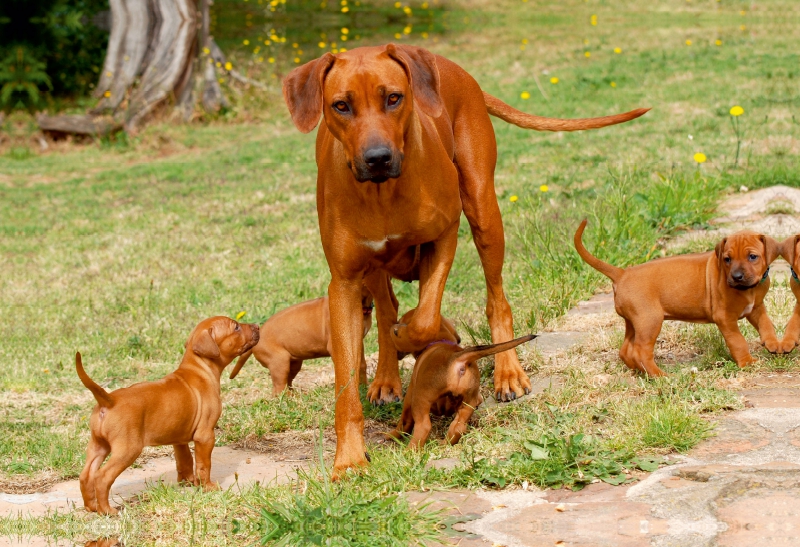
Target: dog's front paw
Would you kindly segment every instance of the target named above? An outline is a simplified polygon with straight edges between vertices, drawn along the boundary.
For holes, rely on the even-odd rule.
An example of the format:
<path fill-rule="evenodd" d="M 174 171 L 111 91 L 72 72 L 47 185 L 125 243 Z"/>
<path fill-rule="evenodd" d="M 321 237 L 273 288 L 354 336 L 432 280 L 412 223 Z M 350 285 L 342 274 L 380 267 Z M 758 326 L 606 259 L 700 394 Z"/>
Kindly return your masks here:
<path fill-rule="evenodd" d="M 218 482 L 214 481 L 210 481 L 208 482 L 203 484 L 203 490 L 207 492 L 212 491 L 217 491 L 221 490 L 221 488 Z"/>
<path fill-rule="evenodd" d="M 783 354 L 787 354 L 793 351 L 797 344 L 795 340 L 792 340 L 785 338 L 779 342 L 779 348 L 777 353 Z"/>
<path fill-rule="evenodd" d="M 773 354 L 780 353 L 784 353 L 782 350 L 782 344 L 776 339 L 771 339 L 763 342 L 764 347 L 766 348 L 768 352 Z"/>
<path fill-rule="evenodd" d="M 495 399 L 499 402 L 505 402 L 514 400 L 524 395 L 528 394 L 531 390 L 531 383 L 524 371 L 518 363 L 511 363 L 502 367 L 496 362 L 494 378 L 495 392 Z"/>
<path fill-rule="evenodd" d="M 750 355 L 747 355 L 747 356 L 737 361 L 737 365 L 741 368 L 744 368 L 757 362 L 757 359 L 756 359 Z"/>
<path fill-rule="evenodd" d="M 367 393 L 368 400 L 374 405 L 379 406 L 391 403 L 402 401 L 402 390 L 399 377 L 393 380 L 387 380 L 375 378 L 369 387 Z"/>

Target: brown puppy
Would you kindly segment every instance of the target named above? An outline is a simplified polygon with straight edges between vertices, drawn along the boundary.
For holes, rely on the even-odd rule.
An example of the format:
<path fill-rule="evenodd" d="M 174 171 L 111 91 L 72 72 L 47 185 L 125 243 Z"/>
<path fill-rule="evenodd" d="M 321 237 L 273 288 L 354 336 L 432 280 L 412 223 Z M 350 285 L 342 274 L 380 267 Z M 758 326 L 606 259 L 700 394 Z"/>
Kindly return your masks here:
<path fill-rule="evenodd" d="M 451 445 L 457 443 L 466 431 L 468 422 L 473 413 L 483 401 L 480 391 L 480 371 L 476 363 L 478 359 L 514 348 L 520 344 L 533 339 L 536 335 L 527 335 L 505 343 L 464 348 L 447 339 L 438 340 L 428 345 L 417 358 L 410 383 L 405 396 L 402 414 L 396 430 L 389 435 L 397 439 L 412 433 L 409 448 L 421 448 L 428 438 L 431 427 L 430 415 L 443 416 L 456 415 L 445 437 Z"/>
<path fill-rule="evenodd" d="M 792 316 L 786 326 L 783 338 L 780 343 L 779 353 L 789 353 L 797 346 L 800 339 L 800 283 L 797 272 L 800 271 L 800 253 L 798 247 L 800 243 L 800 233 L 788 238 L 781 243 L 780 248 L 780 254 L 789 264 L 791 268 L 791 272 L 790 287 L 797 300 Z"/>
<path fill-rule="evenodd" d="M 292 71 L 283 82 L 283 93 L 295 126 L 302 132 L 311 132 L 323 116 L 316 139 L 317 201 L 321 240 L 332 278 L 328 291 L 332 329 L 332 356 L 335 367 L 337 449 L 334 464 L 334 478 L 347 468 L 367 464 L 363 432 L 364 420 L 357 384 L 350 381 L 359 367 L 361 322 L 358 316 L 360 286 L 365 281 L 376 301 L 380 352 L 378 370 L 368 393 L 370 399 L 396 400 L 402 391 L 395 353 L 419 351 L 435 338 L 440 326 L 440 303 L 457 244 L 459 221 L 462 209 L 468 219 L 484 271 L 487 288 L 487 315 L 494 342 L 513 337 L 512 314 L 501 284 L 505 242 L 493 180 L 497 151 L 490 114 L 527 129 L 556 131 L 590 129 L 625 122 L 646 113 L 645 109 L 609 117 L 580 120 L 557 120 L 528 115 L 483 92 L 477 82 L 458 65 L 419 47 L 389 44 L 385 46 L 356 48 L 335 56 L 329 53 Z M 498 400 L 510 400 L 530 390 L 530 383 L 513 351 L 496 357 L 494 382 Z M 419 279 L 419 305 L 409 325 L 396 325 L 397 308 L 388 277 L 372 276 L 377 271 L 402 280 Z"/>
<path fill-rule="evenodd" d="M 233 359 L 254 346 L 259 340 L 258 325 L 242 325 L 226 317 L 213 317 L 202 322 L 195 328 L 186 344 L 186 351 L 177 370 L 158 381 L 140 383 L 108 393 L 88 376 L 82 365 L 80 353 L 76 353 L 76 369 L 81 382 L 92 392 L 97 402 L 90 419 L 91 437 L 87 450 L 87 462 L 80 476 L 80 487 L 86 510 L 112 515 L 119 512 L 109 505 L 109 490 L 116 478 L 135 461 L 145 446 L 173 445 L 179 481 L 203 486 L 207 490 L 220 488 L 210 479 L 211 455 L 215 441 L 214 428 L 221 414 L 220 379 L 222 371 Z M 188 443 L 194 441 L 196 460 L 196 471 Z M 100 467 L 110 452 L 112 457 Z"/>
<path fill-rule="evenodd" d="M 452 342 L 456 344 L 461 344 L 461 337 L 457 332 L 454 323 L 446 317 L 442 316 L 439 332 L 437 334 L 435 342 Z M 405 313 L 400 320 L 400 323 L 408 324 L 416 311 L 416 307 Z M 397 351 L 397 356 L 398 360 L 402 359 L 409 354 Z M 423 350 L 413 352 L 414 359 L 418 359 Z M 377 404 L 382 404 L 382 401 Z"/>
<path fill-rule="evenodd" d="M 231 379 L 235 378 L 250 356 L 254 355 L 260 364 L 269 370 L 273 385 L 273 395 L 277 395 L 291 385 L 301 368 L 304 360 L 331 356 L 330 319 L 328 297 L 323 297 L 296 304 L 273 315 L 261 326 L 259 343 L 249 351 L 241 355 L 230 375 Z M 366 336 L 372 325 L 373 298 L 366 288 L 362 288 L 361 300 L 362 304 L 363 327 L 362 338 Z M 359 383 L 366 384 L 366 362 L 362 343 Z"/>
<path fill-rule="evenodd" d="M 770 237 L 748 231 L 737 232 L 718 243 L 714 252 L 699 253 L 659 259 L 625 269 L 610 265 L 591 255 L 582 244 L 582 237 L 587 221 L 583 220 L 574 236 L 574 244 L 583 261 L 613 280 L 615 311 L 625 319 L 626 327 L 625 339 L 620 350 L 620 357 L 629 368 L 644 372 L 651 376 L 663 376 L 664 372 L 656 365 L 653 358 L 654 346 L 664 320 L 678 320 L 699 323 L 715 323 L 721 331 L 733 359 L 741 368 L 754 362 L 745 339 L 738 328 L 738 320 L 745 317 L 758 331 L 762 342 L 770 352 L 778 352 L 778 343 L 773 325 L 762 302 L 770 286 L 769 266 L 779 254 L 778 244 Z"/>

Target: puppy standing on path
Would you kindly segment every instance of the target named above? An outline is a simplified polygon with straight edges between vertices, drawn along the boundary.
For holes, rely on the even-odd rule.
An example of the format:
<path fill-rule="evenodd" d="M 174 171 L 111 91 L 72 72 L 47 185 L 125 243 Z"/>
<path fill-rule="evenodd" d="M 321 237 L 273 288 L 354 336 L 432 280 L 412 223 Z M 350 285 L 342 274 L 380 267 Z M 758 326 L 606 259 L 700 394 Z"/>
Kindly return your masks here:
<path fill-rule="evenodd" d="M 468 421 L 483 399 L 480 393 L 480 371 L 476 363 L 478 359 L 513 349 L 520 344 L 533 339 L 536 335 L 527 335 L 508 342 L 462 349 L 459 345 L 447 338 L 430 343 L 418 356 L 404 400 L 402 415 L 396 430 L 388 435 L 398 439 L 405 434 L 412 434 L 409 448 L 421 448 L 428 438 L 431 428 L 430 415 L 443 416 L 456 415 L 445 437 L 450 444 L 456 444 L 466 431 Z"/>
<path fill-rule="evenodd" d="M 242 325 L 228 317 L 214 317 L 203 321 L 193 331 L 186 345 L 186 350 L 178 370 L 157 381 L 140 383 L 108 393 L 88 376 L 82 365 L 80 353 L 76 353 L 76 369 L 81 382 L 91 391 L 98 403 L 90 417 L 91 437 L 87 450 L 87 462 L 80 476 L 80 487 L 86 510 L 112 515 L 119 512 L 109 505 L 109 490 L 116 478 L 135 461 L 144 446 L 174 445 L 178 481 L 203 486 L 207 491 L 220 487 L 210 479 L 211 455 L 215 441 L 214 428 L 221 414 L 220 381 L 222 370 L 236 357 L 252 348 L 259 340 L 259 325 Z M 195 442 L 196 470 L 188 445 L 189 441 Z M 100 467 L 110 452 L 110 459 Z"/>
<path fill-rule="evenodd" d="M 585 262 L 612 280 L 616 313 L 625 319 L 626 333 L 619 355 L 629 368 L 642 371 L 651 376 L 663 376 L 664 372 L 653 361 L 654 346 L 665 319 L 702 323 L 716 323 L 734 360 L 741 368 L 755 361 L 738 326 L 738 319 L 746 318 L 758 331 L 762 342 L 770 353 L 780 351 L 773 325 L 762 302 L 770 286 L 769 266 L 778 256 L 779 246 L 771 237 L 749 231 L 737 232 L 718 243 L 714 251 L 659 259 L 625 269 L 608 264 L 591 255 L 582 244 L 582 237 L 587 221 L 583 220 L 574 236 L 574 247 Z"/>
<path fill-rule="evenodd" d="M 273 385 L 273 395 L 277 395 L 287 388 L 291 388 L 294 379 L 301 369 L 304 360 L 331 356 L 331 328 L 328 296 L 293 305 L 271 316 L 260 329 L 260 339 L 257 345 L 249 351 L 241 355 L 230 375 L 230 379 L 234 379 L 252 354 L 260 364 L 269 370 Z M 361 299 L 362 329 L 362 339 L 366 336 L 372 325 L 373 298 L 366 287 L 362 287 Z M 366 361 L 362 341 L 358 383 L 366 385 Z"/>

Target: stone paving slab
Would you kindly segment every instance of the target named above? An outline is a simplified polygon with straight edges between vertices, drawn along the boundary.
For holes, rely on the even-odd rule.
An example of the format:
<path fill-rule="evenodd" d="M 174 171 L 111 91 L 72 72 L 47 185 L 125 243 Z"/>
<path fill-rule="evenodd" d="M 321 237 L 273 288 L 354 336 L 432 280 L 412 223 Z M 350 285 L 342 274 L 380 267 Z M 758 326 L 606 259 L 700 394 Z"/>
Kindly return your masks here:
<path fill-rule="evenodd" d="M 267 455 L 225 447 L 216 447 L 212 453 L 212 480 L 218 481 L 223 489 L 233 486 L 237 481 L 241 484 L 260 482 L 267 484 L 272 482 L 283 483 L 296 478 L 296 468 L 307 464 L 300 462 L 277 461 Z M 39 516 L 56 509 L 63 511 L 84 507 L 77 479 L 57 484 L 49 492 L 20 495 L 0 493 L 0 514 L 20 513 Z M 145 489 L 148 483 L 163 481 L 167 484 L 177 484 L 177 476 L 174 459 L 170 457 L 159 457 L 148 461 L 139 468 L 127 468 L 116 480 L 111 491 L 111 503 L 116 506 L 121 498 L 128 498 Z"/>

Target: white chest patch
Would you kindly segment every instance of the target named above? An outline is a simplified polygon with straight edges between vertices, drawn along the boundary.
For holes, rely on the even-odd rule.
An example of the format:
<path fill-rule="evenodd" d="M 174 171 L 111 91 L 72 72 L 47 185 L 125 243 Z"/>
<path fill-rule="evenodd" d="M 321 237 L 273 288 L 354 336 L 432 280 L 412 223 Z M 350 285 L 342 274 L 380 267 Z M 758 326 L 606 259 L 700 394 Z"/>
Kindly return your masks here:
<path fill-rule="evenodd" d="M 753 308 L 753 304 L 751 303 L 745 308 L 739 318 L 740 319 L 744 318 L 746 316 L 752 312 Z"/>
<path fill-rule="evenodd" d="M 385 250 L 386 245 L 389 241 L 401 238 L 403 236 L 399 235 L 390 234 L 385 237 L 381 240 L 376 241 L 372 240 L 362 240 L 362 244 L 372 250 L 376 252 L 380 252 Z"/>

